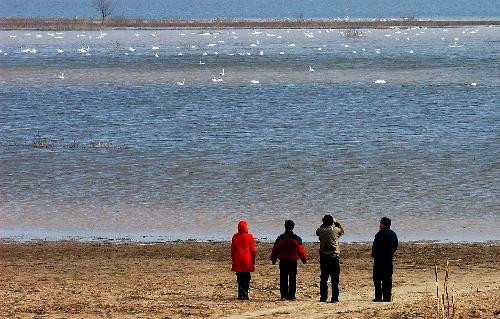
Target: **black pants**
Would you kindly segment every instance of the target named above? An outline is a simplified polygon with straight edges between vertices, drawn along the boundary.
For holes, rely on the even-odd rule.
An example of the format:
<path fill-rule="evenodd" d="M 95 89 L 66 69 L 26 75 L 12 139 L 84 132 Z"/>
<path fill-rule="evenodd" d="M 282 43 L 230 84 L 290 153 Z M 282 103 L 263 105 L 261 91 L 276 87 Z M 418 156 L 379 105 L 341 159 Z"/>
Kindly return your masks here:
<path fill-rule="evenodd" d="M 391 301 L 392 282 L 393 266 L 392 261 L 374 261 L 373 270 L 373 278 L 375 290 L 375 299 L 384 301 L 389 302 Z"/>
<path fill-rule="evenodd" d="M 331 276 L 332 288 L 332 301 L 338 301 L 339 295 L 339 284 L 340 266 L 339 257 L 328 257 L 320 256 L 320 268 L 321 272 L 320 279 L 320 300 L 326 301 L 328 296 L 328 280 Z"/>
<path fill-rule="evenodd" d="M 280 267 L 280 291 L 281 297 L 286 299 L 291 300 L 295 299 L 296 287 L 297 263 L 297 261 L 293 260 L 280 260 L 279 269 Z"/>
<path fill-rule="evenodd" d="M 249 299 L 248 294 L 250 283 L 250 281 L 251 277 L 250 272 L 236 272 L 237 277 L 238 289 L 238 299 L 241 300 L 247 300 Z"/>

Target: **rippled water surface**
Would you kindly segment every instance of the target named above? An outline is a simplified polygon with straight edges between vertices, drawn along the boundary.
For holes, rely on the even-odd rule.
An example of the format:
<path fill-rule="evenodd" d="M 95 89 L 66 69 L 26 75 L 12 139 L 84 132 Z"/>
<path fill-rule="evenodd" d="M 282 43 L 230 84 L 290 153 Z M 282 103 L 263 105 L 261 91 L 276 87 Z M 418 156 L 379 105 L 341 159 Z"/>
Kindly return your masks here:
<path fill-rule="evenodd" d="M 346 240 L 371 240 L 381 216 L 389 215 L 402 240 L 483 240 L 500 238 L 500 112 L 500 29 L 483 27 L 477 28 L 363 30 L 364 37 L 352 38 L 337 30 L 190 30 L 75 32 L 0 31 L 0 232 L 3 237 L 27 238 L 96 237 L 131 238 L 137 240 L 180 239 L 229 239 L 239 219 L 246 218 L 255 236 L 272 239 L 280 232 L 285 218 L 295 219 L 299 235 L 310 241 L 323 213 L 331 213 L 346 226 Z"/>

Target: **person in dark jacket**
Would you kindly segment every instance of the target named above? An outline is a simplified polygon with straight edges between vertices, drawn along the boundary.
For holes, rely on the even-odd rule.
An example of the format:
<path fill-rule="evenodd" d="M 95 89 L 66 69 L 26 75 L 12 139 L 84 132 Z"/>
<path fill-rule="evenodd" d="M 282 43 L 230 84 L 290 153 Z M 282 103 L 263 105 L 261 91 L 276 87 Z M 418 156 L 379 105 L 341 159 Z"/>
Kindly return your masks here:
<path fill-rule="evenodd" d="M 390 302 L 391 300 L 393 266 L 393 256 L 398 247 L 398 239 L 396 233 L 390 229 L 391 225 L 391 221 L 388 217 L 383 217 L 380 222 L 380 230 L 375 236 L 373 243 L 371 256 L 374 260 L 373 267 L 373 278 L 375 290 L 375 295 L 374 302 Z"/>
<path fill-rule="evenodd" d="M 282 300 L 296 300 L 296 286 L 297 262 L 299 258 L 304 264 L 308 261 L 308 256 L 303 245 L 300 237 L 293 233 L 294 223 L 292 220 L 285 220 L 285 232 L 278 237 L 275 242 L 272 250 L 271 257 L 272 264 L 276 263 L 277 259 L 280 259 L 279 267 L 280 269 L 280 292 Z"/>
<path fill-rule="evenodd" d="M 238 288 L 238 300 L 249 300 L 248 294 L 251 277 L 250 273 L 255 271 L 256 247 L 253 235 L 248 232 L 248 225 L 246 221 L 240 221 L 238 224 L 238 232 L 233 235 L 231 245 L 232 271 L 236 272 Z"/>
<path fill-rule="evenodd" d="M 338 239 L 344 234 L 344 230 L 340 223 L 339 223 L 330 215 L 325 215 L 322 220 L 322 225 L 316 230 L 316 234 L 319 238 L 320 242 L 320 247 L 319 251 L 320 259 L 320 269 L 321 273 L 320 278 L 320 302 L 326 302 L 328 295 L 328 279 L 331 278 L 332 284 L 332 295 L 331 302 L 334 303 L 339 302 L 339 288 L 340 266 L 340 258 L 339 260 L 340 249 Z"/>

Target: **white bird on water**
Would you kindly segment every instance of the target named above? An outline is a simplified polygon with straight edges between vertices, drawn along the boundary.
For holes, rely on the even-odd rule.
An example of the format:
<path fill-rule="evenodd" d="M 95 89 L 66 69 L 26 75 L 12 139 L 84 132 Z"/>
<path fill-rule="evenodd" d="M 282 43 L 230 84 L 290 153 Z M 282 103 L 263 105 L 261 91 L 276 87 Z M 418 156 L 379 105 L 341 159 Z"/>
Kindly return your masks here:
<path fill-rule="evenodd" d="M 374 82 L 377 84 L 386 84 L 386 81 L 382 79 L 379 79 Z"/>
<path fill-rule="evenodd" d="M 218 79 L 214 76 L 212 79 L 212 82 L 216 83 L 221 82 L 223 82 L 223 79 L 222 78 Z"/>
<path fill-rule="evenodd" d="M 155 53 L 155 57 L 158 58 L 159 57 L 158 53 Z"/>
<path fill-rule="evenodd" d="M 315 71 L 310 65 L 309 67 L 309 71 L 311 72 L 315 72 Z"/>
<path fill-rule="evenodd" d="M 254 84 L 258 84 L 261 83 L 257 80 L 251 80 L 250 83 Z"/>
<path fill-rule="evenodd" d="M 185 84 L 185 80 L 184 78 L 182 82 L 176 82 L 177 85 L 182 86 Z"/>
<path fill-rule="evenodd" d="M 225 74 L 225 71 L 223 67 L 221 74 L 220 72 L 221 77 L 222 76 L 226 75 Z"/>
<path fill-rule="evenodd" d="M 60 79 L 64 80 L 65 79 L 64 74 L 65 73 L 61 73 L 58 77 L 58 79 Z"/>
<path fill-rule="evenodd" d="M 65 51 L 61 49 L 57 49 L 58 54 L 59 53 L 63 53 Z"/>

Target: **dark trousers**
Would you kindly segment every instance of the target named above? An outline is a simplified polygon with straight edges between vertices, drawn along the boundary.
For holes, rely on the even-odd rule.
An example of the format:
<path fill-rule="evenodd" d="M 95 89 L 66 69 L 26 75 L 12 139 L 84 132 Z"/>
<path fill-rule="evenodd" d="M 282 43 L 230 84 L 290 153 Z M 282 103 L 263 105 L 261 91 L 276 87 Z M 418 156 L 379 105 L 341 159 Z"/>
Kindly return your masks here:
<path fill-rule="evenodd" d="M 373 270 L 373 278 L 375 290 L 375 299 L 384 301 L 389 302 L 391 301 L 392 282 L 393 266 L 392 261 L 374 261 Z"/>
<path fill-rule="evenodd" d="M 250 281 L 251 277 L 250 272 L 236 272 L 238 287 L 238 299 L 241 300 L 247 300 L 249 299 L 248 294 L 250 283 Z"/>
<path fill-rule="evenodd" d="M 279 269 L 280 267 L 280 291 L 281 297 L 286 299 L 291 300 L 295 299 L 296 287 L 297 263 L 297 261 L 293 260 L 280 260 Z"/>
<path fill-rule="evenodd" d="M 328 257 L 320 256 L 320 268 L 321 272 L 320 279 L 320 300 L 326 301 L 328 296 L 328 280 L 331 276 L 332 288 L 332 301 L 338 301 L 339 295 L 339 284 L 340 266 L 339 257 Z"/>

